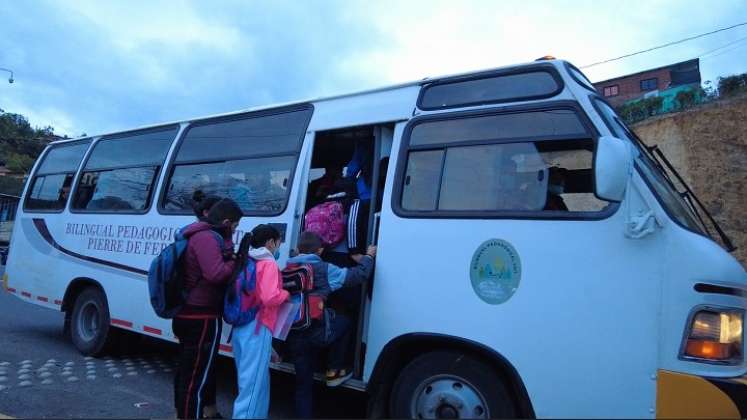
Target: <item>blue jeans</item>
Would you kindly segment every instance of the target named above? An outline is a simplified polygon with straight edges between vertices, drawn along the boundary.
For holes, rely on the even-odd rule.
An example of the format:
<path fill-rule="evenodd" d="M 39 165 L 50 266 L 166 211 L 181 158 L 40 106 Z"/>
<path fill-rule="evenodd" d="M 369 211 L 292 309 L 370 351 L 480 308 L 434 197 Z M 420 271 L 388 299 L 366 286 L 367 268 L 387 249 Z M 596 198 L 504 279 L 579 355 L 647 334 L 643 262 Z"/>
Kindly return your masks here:
<path fill-rule="evenodd" d="M 328 347 L 327 364 L 328 369 L 339 369 L 344 368 L 345 356 L 349 345 L 351 324 L 349 319 L 343 315 L 336 314 L 328 309 L 325 314 L 327 327 L 321 322 L 316 321 L 306 330 L 292 332 L 288 339 L 288 344 L 294 363 L 296 374 L 295 403 L 296 415 L 301 418 L 311 418 L 313 410 L 313 376 L 315 369 L 315 362 L 318 351 Z"/>

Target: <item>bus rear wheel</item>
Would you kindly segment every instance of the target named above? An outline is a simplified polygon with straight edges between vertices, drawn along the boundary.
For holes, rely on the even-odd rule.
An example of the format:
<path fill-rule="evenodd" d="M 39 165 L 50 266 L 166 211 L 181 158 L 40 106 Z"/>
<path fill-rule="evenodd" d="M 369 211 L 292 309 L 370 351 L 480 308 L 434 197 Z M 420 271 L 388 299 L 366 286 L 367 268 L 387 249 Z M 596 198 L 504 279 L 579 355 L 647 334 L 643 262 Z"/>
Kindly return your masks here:
<path fill-rule="evenodd" d="M 501 378 L 492 367 L 478 359 L 461 353 L 448 351 L 438 351 L 425 354 L 415 359 L 404 368 L 395 382 L 390 399 L 390 415 L 394 418 L 515 418 L 516 412 L 512 400 Z"/>
<path fill-rule="evenodd" d="M 113 330 L 110 326 L 110 319 L 108 307 L 105 295 L 99 288 L 89 287 L 82 291 L 76 298 L 73 308 L 70 325 L 70 334 L 72 342 L 81 353 L 87 356 L 98 356 L 104 352 L 113 339 Z"/>

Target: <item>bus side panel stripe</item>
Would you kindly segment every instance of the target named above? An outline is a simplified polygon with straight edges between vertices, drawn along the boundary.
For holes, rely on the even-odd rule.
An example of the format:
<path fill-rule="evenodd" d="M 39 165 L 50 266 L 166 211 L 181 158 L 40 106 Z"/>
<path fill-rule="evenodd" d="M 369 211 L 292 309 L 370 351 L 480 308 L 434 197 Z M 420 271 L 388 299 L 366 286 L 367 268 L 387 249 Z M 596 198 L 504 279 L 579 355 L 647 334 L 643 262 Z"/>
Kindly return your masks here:
<path fill-rule="evenodd" d="M 33 218 L 33 223 L 40 234 L 52 247 L 63 253 L 76 258 L 95 263 L 119 269 L 138 274 L 147 276 L 148 271 L 118 263 L 84 255 L 68 250 L 55 241 L 48 228 L 44 219 L 38 218 Z"/>
<path fill-rule="evenodd" d="M 162 335 L 162 331 L 163 330 L 152 327 L 147 326 L 143 326 L 143 331 L 154 334 L 158 335 Z"/>
<path fill-rule="evenodd" d="M 129 321 L 112 318 L 111 319 L 111 324 L 114 325 L 130 328 L 132 328 L 133 324 L 133 323 Z"/>

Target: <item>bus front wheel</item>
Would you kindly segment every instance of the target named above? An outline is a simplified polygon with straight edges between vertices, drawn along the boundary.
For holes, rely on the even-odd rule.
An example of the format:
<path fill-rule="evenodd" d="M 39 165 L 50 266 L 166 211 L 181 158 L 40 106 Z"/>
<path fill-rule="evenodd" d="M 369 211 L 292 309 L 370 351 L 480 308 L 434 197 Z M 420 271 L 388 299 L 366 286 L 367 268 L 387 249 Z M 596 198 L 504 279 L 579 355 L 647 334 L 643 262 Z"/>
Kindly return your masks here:
<path fill-rule="evenodd" d="M 478 359 L 461 353 L 449 351 L 438 351 L 425 354 L 416 358 L 403 369 L 394 384 L 390 400 L 390 415 L 394 418 L 515 418 L 516 412 L 512 400 L 501 378 L 491 366 Z"/>
<path fill-rule="evenodd" d="M 104 294 L 98 287 L 88 287 L 79 294 L 75 301 L 70 322 L 70 334 L 72 342 L 81 353 L 88 356 L 96 356 L 102 354 L 112 338 L 112 330 L 107 302 Z"/>

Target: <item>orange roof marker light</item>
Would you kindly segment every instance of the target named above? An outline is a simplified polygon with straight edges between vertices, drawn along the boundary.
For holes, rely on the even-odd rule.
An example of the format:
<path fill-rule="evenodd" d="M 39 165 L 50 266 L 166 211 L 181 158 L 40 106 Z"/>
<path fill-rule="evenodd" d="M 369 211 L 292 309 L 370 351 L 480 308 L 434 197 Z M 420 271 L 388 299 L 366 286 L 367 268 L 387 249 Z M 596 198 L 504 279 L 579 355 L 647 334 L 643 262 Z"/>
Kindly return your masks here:
<path fill-rule="evenodd" d="M 551 55 L 546 55 L 544 56 L 539 58 L 534 61 L 538 61 L 555 60 L 556 58 L 556 57 Z"/>

